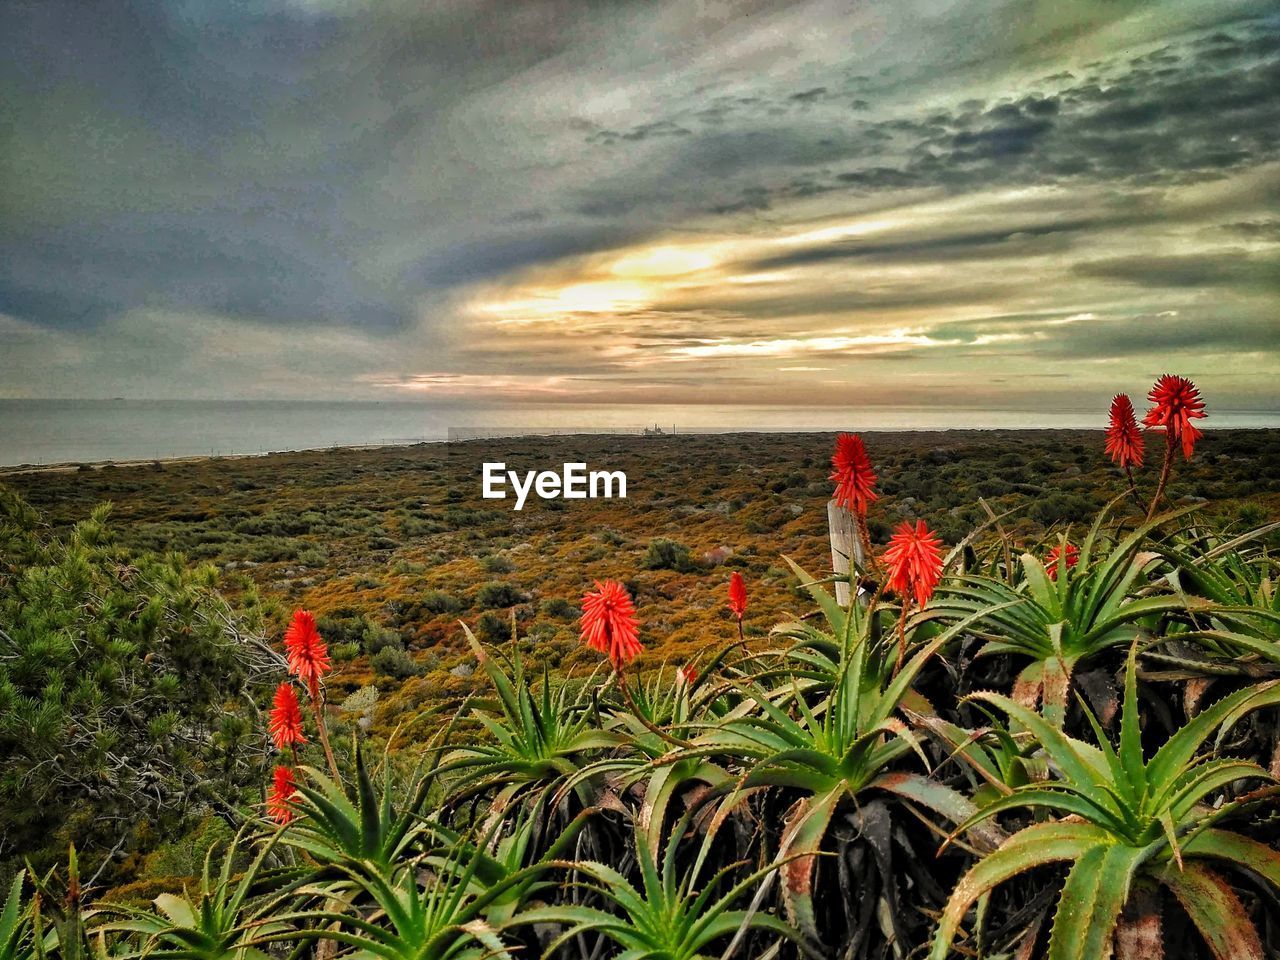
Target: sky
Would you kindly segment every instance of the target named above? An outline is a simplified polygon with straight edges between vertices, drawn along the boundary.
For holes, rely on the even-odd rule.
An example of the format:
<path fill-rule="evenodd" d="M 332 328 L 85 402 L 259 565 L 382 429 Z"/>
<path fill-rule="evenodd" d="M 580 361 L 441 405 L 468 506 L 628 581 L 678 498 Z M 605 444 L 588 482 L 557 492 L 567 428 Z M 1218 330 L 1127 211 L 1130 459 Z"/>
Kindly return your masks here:
<path fill-rule="evenodd" d="M 0 6 L 0 397 L 85 397 L 423 400 L 427 402 L 871 405 L 938 404 L 1019 409 L 1092 407 L 1120 390 L 1141 395 L 1161 372 L 1192 376 L 1214 408 L 1280 410 L 1280 17 L 1266 2 L 976 2 L 436 0 L 6 0 Z"/>

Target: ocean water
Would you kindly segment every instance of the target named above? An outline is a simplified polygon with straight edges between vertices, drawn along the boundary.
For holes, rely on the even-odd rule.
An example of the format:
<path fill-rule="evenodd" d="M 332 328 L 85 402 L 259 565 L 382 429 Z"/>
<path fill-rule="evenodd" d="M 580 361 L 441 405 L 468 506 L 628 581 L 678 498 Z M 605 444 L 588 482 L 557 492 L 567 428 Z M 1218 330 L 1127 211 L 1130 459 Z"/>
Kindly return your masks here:
<path fill-rule="evenodd" d="M 636 432 L 657 425 L 665 431 L 690 432 L 841 430 L 903 430 L 1069 428 L 1103 428 L 1106 419 L 1098 410 L 1028 411 L 946 407 L 804 407 L 705 405 L 667 406 L 589 406 L 562 404 L 503 408 L 412 403 L 264 401 L 24 400 L 0 400 L 0 466 L 153 459 L 437 441 L 451 436 L 500 435 L 527 432 Z M 1280 427 L 1280 411 L 1214 411 L 1211 427 Z"/>

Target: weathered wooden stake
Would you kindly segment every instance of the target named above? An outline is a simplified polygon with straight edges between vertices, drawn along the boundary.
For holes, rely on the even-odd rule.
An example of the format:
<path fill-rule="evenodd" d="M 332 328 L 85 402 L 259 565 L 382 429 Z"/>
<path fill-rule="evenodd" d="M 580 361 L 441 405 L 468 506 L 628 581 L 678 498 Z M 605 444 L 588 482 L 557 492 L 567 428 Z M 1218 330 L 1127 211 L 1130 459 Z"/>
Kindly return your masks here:
<path fill-rule="evenodd" d="M 852 514 L 834 500 L 829 501 L 827 508 L 833 571 L 837 574 L 850 574 L 853 567 L 861 567 L 865 563 Z M 836 582 L 835 589 L 837 602 L 846 607 L 850 601 L 850 584 L 846 582 Z"/>

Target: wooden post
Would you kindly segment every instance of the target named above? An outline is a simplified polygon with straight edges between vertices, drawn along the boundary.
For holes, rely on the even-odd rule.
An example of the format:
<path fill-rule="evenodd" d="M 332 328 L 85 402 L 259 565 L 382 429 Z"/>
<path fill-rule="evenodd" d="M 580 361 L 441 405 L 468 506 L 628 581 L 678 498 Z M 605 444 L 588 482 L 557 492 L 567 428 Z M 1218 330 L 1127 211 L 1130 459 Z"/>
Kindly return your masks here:
<path fill-rule="evenodd" d="M 828 502 L 827 509 L 833 571 L 837 574 L 850 574 L 853 566 L 861 567 L 865 563 L 852 514 L 833 499 Z M 850 604 L 850 584 L 846 582 L 836 582 L 835 587 L 836 601 L 843 606 Z"/>

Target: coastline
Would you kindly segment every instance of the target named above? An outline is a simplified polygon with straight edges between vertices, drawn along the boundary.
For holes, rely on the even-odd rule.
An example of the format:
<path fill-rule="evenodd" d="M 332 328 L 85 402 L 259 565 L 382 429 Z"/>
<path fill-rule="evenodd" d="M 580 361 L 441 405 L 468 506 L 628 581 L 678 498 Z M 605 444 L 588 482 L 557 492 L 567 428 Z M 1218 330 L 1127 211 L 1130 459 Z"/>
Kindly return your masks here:
<path fill-rule="evenodd" d="M 298 447 L 256 452 L 204 454 L 91 460 L 68 460 L 45 464 L 34 463 L 0 464 L 0 477 L 99 471 L 111 468 L 143 468 L 157 464 L 168 466 L 204 464 L 214 462 L 258 461 L 291 455 L 413 449 L 440 446 L 465 447 L 532 440 L 585 442 L 611 440 L 633 440 L 651 443 L 665 441 L 750 436 L 756 438 L 831 436 L 841 430 L 800 428 L 794 430 L 756 429 L 691 430 L 652 436 L 643 434 L 640 427 L 633 430 L 565 432 L 531 428 L 524 431 L 501 432 L 488 437 L 447 438 L 332 445 Z M 974 427 L 858 429 L 860 433 L 888 438 L 918 436 L 956 437 L 970 434 L 980 437 L 1040 435 L 1054 436 L 1102 434 L 1103 428 L 1069 427 L 1022 428 L 1018 427 Z M 1277 430 L 1280 426 L 1206 426 L 1206 433 L 1264 433 Z"/>
<path fill-rule="evenodd" d="M 172 465 L 197 464 L 218 461 L 236 461 L 257 460 L 290 454 L 410 448 L 449 442 L 445 440 L 415 440 L 405 443 L 346 444 L 320 447 L 308 447 L 249 453 L 234 453 L 85 461 L 64 461 L 47 464 L 32 464 L 0 465 L 0 477 L 49 473 L 59 474 L 86 470 L 100 470 L 108 468 L 122 468 L 145 467 L 155 464 Z"/>

